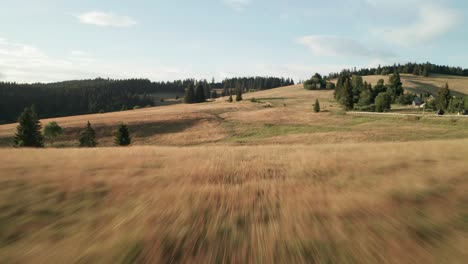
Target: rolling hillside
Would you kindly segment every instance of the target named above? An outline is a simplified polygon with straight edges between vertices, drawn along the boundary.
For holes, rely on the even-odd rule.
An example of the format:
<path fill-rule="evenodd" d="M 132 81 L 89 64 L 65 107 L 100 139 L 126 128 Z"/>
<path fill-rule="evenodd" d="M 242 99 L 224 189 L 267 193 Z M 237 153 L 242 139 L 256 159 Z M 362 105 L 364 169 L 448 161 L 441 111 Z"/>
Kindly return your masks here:
<path fill-rule="evenodd" d="M 455 76 L 449 75 L 440 75 L 434 74 L 429 77 L 425 77 L 406 74 L 401 74 L 402 84 L 403 82 L 403 87 L 407 90 L 418 94 L 428 92 L 434 95 L 436 95 L 439 88 L 448 83 L 450 88 L 453 92 L 453 95 L 468 95 L 468 77 Z M 384 79 L 387 84 L 389 76 L 374 75 L 372 76 L 365 76 L 364 80 L 373 84 L 377 83 L 378 79 Z"/>

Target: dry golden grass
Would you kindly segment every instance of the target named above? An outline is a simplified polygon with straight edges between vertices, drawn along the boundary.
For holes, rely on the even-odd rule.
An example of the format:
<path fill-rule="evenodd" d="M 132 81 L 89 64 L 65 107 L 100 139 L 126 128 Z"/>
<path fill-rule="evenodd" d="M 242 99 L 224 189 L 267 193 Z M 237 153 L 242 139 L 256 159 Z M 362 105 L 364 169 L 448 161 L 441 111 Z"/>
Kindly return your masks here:
<path fill-rule="evenodd" d="M 467 140 L 430 142 L 272 146 L 152 147 L 77 149 L 0 149 L 2 160 L 0 164 L 0 263 L 281 263 L 463 263 L 468 257 L 468 196 Z"/>
<path fill-rule="evenodd" d="M 454 92 L 454 95 L 461 95 L 463 94 L 468 95 L 468 77 L 455 76 L 449 75 L 442 75 L 434 74 L 429 77 L 416 76 L 408 74 L 402 74 L 401 78 L 403 85 L 403 87 L 409 91 L 417 93 L 428 92 L 434 95 L 436 95 L 439 88 L 443 87 L 447 83 L 449 84 L 449 88 Z M 384 79 L 387 84 L 389 76 L 376 75 L 374 76 L 365 76 L 364 80 L 373 84 L 376 84 L 379 79 Z"/>

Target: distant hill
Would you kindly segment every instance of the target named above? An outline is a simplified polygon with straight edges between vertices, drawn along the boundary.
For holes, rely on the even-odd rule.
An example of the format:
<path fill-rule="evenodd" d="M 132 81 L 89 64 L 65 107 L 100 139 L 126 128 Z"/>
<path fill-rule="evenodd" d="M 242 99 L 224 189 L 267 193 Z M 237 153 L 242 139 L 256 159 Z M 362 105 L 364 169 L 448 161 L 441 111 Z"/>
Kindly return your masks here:
<path fill-rule="evenodd" d="M 453 95 L 468 95 L 468 77 L 457 76 L 451 75 L 445 75 L 433 74 L 429 77 L 417 76 L 409 74 L 401 74 L 401 78 L 403 83 L 404 90 L 419 94 L 420 93 L 430 93 L 434 95 L 437 93 L 438 89 L 442 87 L 446 83 L 448 83 Z M 382 76 L 384 75 L 370 75 L 363 77 L 365 81 L 369 82 L 374 85 L 380 79 L 384 79 L 386 83 L 388 82 L 390 75 Z"/>

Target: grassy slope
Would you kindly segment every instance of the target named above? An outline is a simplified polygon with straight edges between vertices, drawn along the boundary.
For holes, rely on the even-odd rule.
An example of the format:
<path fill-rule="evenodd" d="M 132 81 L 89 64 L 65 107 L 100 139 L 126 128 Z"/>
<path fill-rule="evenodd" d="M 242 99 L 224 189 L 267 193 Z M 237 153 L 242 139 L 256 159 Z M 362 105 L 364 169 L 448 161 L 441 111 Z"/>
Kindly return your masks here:
<path fill-rule="evenodd" d="M 390 117 L 355 117 L 341 114 L 329 91 L 305 91 L 299 85 L 244 95 L 246 99 L 254 97 L 261 103 L 244 102 L 230 104 L 221 99 L 216 102 L 197 105 L 179 105 L 122 112 L 56 119 L 68 132 L 58 143 L 67 147 L 75 144 L 78 129 L 89 120 L 97 127 L 101 145 L 111 145 L 112 128 L 123 120 L 131 125 L 136 145 L 159 145 L 121 148 L 27 150 L 6 148 L 0 149 L 0 209 L 0 262 L 45 263 L 53 259 L 63 263 L 130 263 L 135 261 L 168 263 L 185 262 L 209 263 L 224 262 L 245 263 L 299 262 L 336 263 L 462 263 L 467 257 L 468 208 L 467 204 L 468 172 L 465 158 L 468 154 L 468 124 L 466 120 L 424 118 L 420 120 Z M 14 132 L 14 125 L 0 126 L 0 137 L 9 138 Z M 319 98 L 324 112 L 316 115 L 311 109 L 315 98 Z"/>

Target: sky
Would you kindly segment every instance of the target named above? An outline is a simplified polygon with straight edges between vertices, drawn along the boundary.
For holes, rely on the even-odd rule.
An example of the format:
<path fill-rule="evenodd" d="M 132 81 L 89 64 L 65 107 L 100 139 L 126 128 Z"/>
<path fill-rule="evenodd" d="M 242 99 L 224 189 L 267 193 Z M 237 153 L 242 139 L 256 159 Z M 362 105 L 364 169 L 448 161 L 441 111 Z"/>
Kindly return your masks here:
<path fill-rule="evenodd" d="M 468 68 L 468 0 L 230 0 L 43 0 L 2 0 L 0 10 L 0 81 L 30 82 L 51 82 L 75 79 L 110 78 L 147 78 L 154 81 L 164 81 L 187 78 L 209 79 L 213 77 L 217 80 L 235 76 L 282 76 L 302 80 L 309 78 L 316 72 L 323 74 L 339 71 L 344 68 L 365 67 L 411 62 L 424 62 Z"/>

